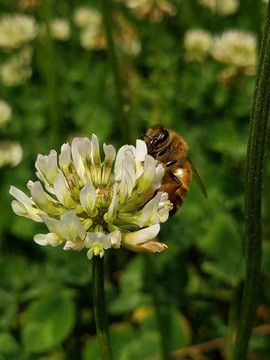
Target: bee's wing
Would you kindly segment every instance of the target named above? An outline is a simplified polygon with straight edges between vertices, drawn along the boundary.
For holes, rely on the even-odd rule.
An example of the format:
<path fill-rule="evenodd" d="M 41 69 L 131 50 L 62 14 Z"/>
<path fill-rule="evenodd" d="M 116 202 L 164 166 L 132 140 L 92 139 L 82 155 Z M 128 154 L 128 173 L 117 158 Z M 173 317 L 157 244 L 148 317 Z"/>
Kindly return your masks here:
<path fill-rule="evenodd" d="M 205 197 L 206 199 L 207 197 L 207 192 L 203 183 L 200 176 L 197 171 L 194 165 L 189 156 L 187 156 L 187 159 L 190 164 L 196 181 L 203 194 Z"/>

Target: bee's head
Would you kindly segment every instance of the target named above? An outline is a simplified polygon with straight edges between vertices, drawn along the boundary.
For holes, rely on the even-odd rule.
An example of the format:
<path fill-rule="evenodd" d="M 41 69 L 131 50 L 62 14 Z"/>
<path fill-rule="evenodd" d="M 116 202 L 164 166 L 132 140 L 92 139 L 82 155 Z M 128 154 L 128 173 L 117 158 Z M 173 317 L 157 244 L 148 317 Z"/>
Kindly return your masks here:
<path fill-rule="evenodd" d="M 147 146 L 148 152 L 149 153 L 153 152 L 158 149 L 159 149 L 166 144 L 169 138 L 169 131 L 166 130 L 163 125 L 156 125 L 154 126 L 149 128 L 146 133 L 144 137 L 144 140 Z"/>

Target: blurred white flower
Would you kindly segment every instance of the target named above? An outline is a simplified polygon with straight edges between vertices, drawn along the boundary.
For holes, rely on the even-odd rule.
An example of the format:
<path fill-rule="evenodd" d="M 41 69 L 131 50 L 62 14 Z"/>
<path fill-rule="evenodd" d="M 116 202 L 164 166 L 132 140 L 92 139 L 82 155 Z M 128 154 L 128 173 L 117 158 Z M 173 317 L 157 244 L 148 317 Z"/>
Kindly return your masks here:
<path fill-rule="evenodd" d="M 87 50 L 102 49 L 106 48 L 106 42 L 104 34 L 101 32 L 100 28 L 88 27 L 85 28 L 80 31 L 80 40 L 81 46 Z"/>
<path fill-rule="evenodd" d="M 18 4 L 20 9 L 25 10 L 35 10 L 39 5 L 40 7 L 41 1 L 42 0 L 19 0 L 19 2 Z"/>
<path fill-rule="evenodd" d="M 80 43 L 86 50 L 103 49 L 106 47 L 105 35 L 102 28 L 102 17 L 100 13 L 96 10 L 90 7 L 80 7 L 75 10 L 74 15 L 74 21 L 76 25 L 82 29 L 80 33 Z"/>
<path fill-rule="evenodd" d="M 72 142 L 71 146 L 67 143 L 62 146 L 59 158 L 53 149 L 48 156 L 38 155 L 36 163 L 37 175 L 40 180 L 36 182 L 28 181 L 28 187 L 31 193 L 31 199 L 18 189 L 12 186 L 9 192 L 17 199 L 12 202 L 12 208 L 17 215 L 23 216 L 39 222 L 44 222 L 49 230 L 48 234 L 39 234 L 34 237 L 34 241 L 38 244 L 56 246 L 63 243 L 65 250 L 80 250 L 84 248 L 89 249 L 87 253 L 88 258 L 99 255 L 101 258 L 107 248 L 118 248 L 122 245 L 137 252 L 159 252 L 168 248 L 165 244 L 153 241 L 160 229 L 160 223 L 166 221 L 172 206 L 168 199 L 168 193 L 158 192 L 164 173 L 164 167 L 147 153 L 146 143 L 138 139 L 136 147 L 127 145 L 123 146 L 117 154 L 113 146 L 104 144 L 103 148 L 105 155 L 104 161 L 101 160 L 99 142 L 96 136 L 92 134 L 92 142 L 87 138 L 75 138 Z M 47 192 L 42 188 L 42 182 Z"/>
<path fill-rule="evenodd" d="M 36 22 L 33 17 L 21 14 L 14 14 L 12 15 L 6 15 L 1 18 L 0 23 L 0 47 L 6 50 L 15 49 L 13 48 L 18 48 L 32 40 L 37 36 L 38 30 Z"/>
<path fill-rule="evenodd" d="M 231 15 L 237 12 L 239 8 L 240 2 L 239 4 L 239 0 L 199 0 L 199 3 L 203 6 L 210 8 L 212 12 L 222 16 L 226 16 Z"/>
<path fill-rule="evenodd" d="M 193 29 L 186 32 L 184 37 L 185 59 L 188 61 L 203 61 L 210 53 L 211 48 L 213 39 L 212 35 L 207 31 L 200 29 Z"/>
<path fill-rule="evenodd" d="M 0 127 L 4 126 L 9 120 L 10 120 L 12 111 L 10 107 L 6 101 L 0 99 Z"/>
<path fill-rule="evenodd" d="M 137 29 L 129 22 L 119 13 L 115 13 L 114 18 L 116 26 L 116 30 L 114 34 L 114 39 L 120 50 L 124 53 L 130 56 L 137 56 L 141 49 L 141 44 L 137 34 Z M 106 38 L 102 24 L 101 16 L 99 20 L 95 16 L 95 21 L 89 22 L 88 26 L 84 21 L 85 26 L 82 29 L 80 35 L 80 41 L 82 46 L 87 50 L 100 50 L 106 48 Z"/>
<path fill-rule="evenodd" d="M 129 8 L 133 10 L 137 15 L 138 17 L 142 18 L 146 18 L 151 22 L 161 22 L 165 16 L 172 16 L 176 15 L 177 11 L 175 7 L 169 1 L 165 0 L 123 0 Z"/>
<path fill-rule="evenodd" d="M 62 41 L 66 41 L 69 39 L 70 35 L 70 27 L 69 22 L 65 19 L 61 18 L 57 18 L 53 20 L 52 21 L 50 25 L 51 35 L 54 39 Z"/>
<path fill-rule="evenodd" d="M 214 58 L 218 61 L 222 62 L 237 68 L 244 69 L 252 71 L 251 72 L 255 70 L 257 61 L 257 42 L 256 38 L 253 34 L 242 31 L 236 30 L 228 30 L 221 35 L 215 38 L 214 43 L 212 54 Z"/>
<path fill-rule="evenodd" d="M 96 10 L 90 7 L 80 7 L 75 10 L 74 15 L 74 21 L 77 26 L 81 28 L 94 28 L 94 29 L 100 26 L 102 21 L 102 18 L 100 13 Z"/>
<path fill-rule="evenodd" d="M 21 161 L 23 153 L 21 146 L 18 142 L 6 141 L 2 140 L 4 141 L 0 141 L 0 168 L 7 165 L 14 166 L 18 165 Z"/>
<path fill-rule="evenodd" d="M 25 84 L 30 77 L 31 79 L 32 71 L 32 70 L 28 62 L 24 57 L 25 54 L 21 54 L 24 56 L 17 56 L 12 58 L 8 61 L 0 65 L 0 78 L 3 85 L 8 86 L 17 86 Z"/>

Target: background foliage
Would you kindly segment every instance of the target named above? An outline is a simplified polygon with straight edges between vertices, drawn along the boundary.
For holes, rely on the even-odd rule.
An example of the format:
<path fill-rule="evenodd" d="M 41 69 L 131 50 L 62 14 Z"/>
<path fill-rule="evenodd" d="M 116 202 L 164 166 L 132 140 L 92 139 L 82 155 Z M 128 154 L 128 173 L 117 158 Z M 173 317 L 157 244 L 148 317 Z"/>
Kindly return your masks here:
<path fill-rule="evenodd" d="M 61 144 L 75 136 L 89 136 L 94 132 L 102 142 L 111 143 L 118 148 L 130 139 L 132 143 L 151 125 L 160 123 L 181 133 L 190 146 L 190 154 L 208 190 L 208 201 L 204 199 L 196 184 L 192 181 L 190 192 L 182 209 L 162 226 L 160 239 L 170 247 L 166 252 L 149 256 L 139 255 L 123 250 L 109 252 L 106 261 L 106 291 L 111 335 L 115 360 L 136 360 L 159 354 L 161 345 L 158 323 L 162 320 L 163 330 L 167 335 L 168 346 L 172 350 L 224 336 L 229 336 L 237 324 L 240 306 L 244 262 L 243 223 L 245 160 L 247 132 L 254 77 L 244 75 L 225 83 L 220 81 L 220 73 L 227 67 L 209 56 L 203 61 L 185 61 L 184 36 L 189 29 L 202 28 L 218 35 L 227 29 L 239 29 L 251 32 L 260 38 L 266 7 L 263 2 L 242 1 L 237 12 L 226 17 L 217 15 L 195 1 L 183 0 L 173 2 L 178 14 L 155 23 L 138 17 L 121 2 L 115 2 L 115 7 L 137 30 L 141 48 L 137 56 L 131 56 L 117 48 L 126 104 L 124 109 L 132 131 L 122 139 L 119 135 L 118 118 L 111 66 L 105 49 L 87 51 L 79 43 L 80 32 L 73 19 L 74 10 L 81 5 L 89 5 L 100 10 L 102 5 L 93 0 L 72 2 L 64 0 L 43 3 L 33 9 L 21 8 L 16 0 L 0 0 L 0 13 L 25 13 L 35 17 L 41 27 L 55 17 L 65 18 L 70 22 L 71 34 L 67 42 L 39 36 L 33 41 L 32 78 L 23 85 L 11 87 L 1 84 L 0 95 L 12 108 L 12 120 L 0 131 L 1 140 L 19 141 L 23 150 L 23 159 L 15 168 L 8 165 L 1 167 L 0 268 L 0 359 L 10 360 L 25 359 L 36 360 L 99 359 L 92 309 L 90 265 L 85 253 L 64 252 L 61 248 L 40 247 L 33 243 L 33 235 L 41 231 L 44 226 L 14 215 L 10 206 L 11 196 L 7 193 L 11 184 L 24 190 L 28 179 L 35 180 L 34 164 L 37 154 L 47 154 L 53 148 L 59 151 Z M 270 163 L 266 156 L 263 212 L 264 224 L 263 264 L 259 305 L 256 319 L 257 325 L 270 323 L 270 272 L 269 263 L 270 253 L 269 198 Z M 250 359 L 270 359 L 269 335 L 253 336 L 250 346 Z M 226 359 L 230 351 L 230 347 L 213 350 L 205 355 L 207 359 Z M 155 319 L 155 298 L 159 299 L 160 317 Z M 2 64 L 11 54 L 2 50 L 0 57 Z M 203 354 L 194 354 L 193 359 L 204 359 Z"/>

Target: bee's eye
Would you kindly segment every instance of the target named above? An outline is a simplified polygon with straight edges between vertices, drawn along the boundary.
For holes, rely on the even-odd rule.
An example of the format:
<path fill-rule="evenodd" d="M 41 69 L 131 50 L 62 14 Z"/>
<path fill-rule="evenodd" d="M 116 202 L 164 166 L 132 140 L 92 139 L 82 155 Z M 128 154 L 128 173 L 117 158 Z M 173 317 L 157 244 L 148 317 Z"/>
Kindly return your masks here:
<path fill-rule="evenodd" d="M 167 130 L 163 130 L 157 138 L 155 142 L 155 146 L 158 146 L 162 144 L 167 140 L 169 136 L 169 132 Z"/>

